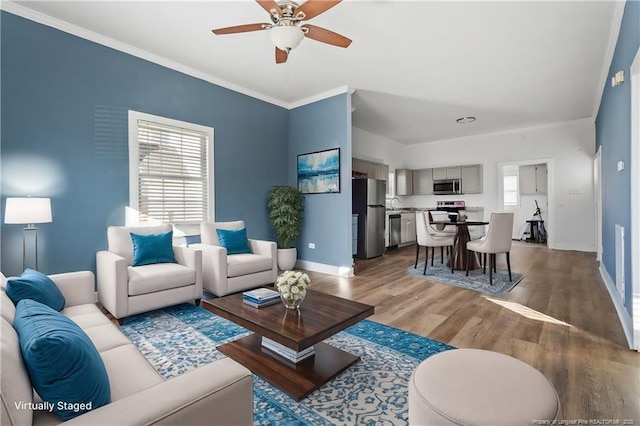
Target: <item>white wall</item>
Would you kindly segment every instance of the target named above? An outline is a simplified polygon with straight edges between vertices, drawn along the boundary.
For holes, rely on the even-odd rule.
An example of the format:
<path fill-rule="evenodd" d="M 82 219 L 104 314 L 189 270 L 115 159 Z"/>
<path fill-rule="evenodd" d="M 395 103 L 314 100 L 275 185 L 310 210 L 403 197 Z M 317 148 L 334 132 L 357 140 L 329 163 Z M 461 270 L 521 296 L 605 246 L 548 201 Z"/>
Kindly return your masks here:
<path fill-rule="evenodd" d="M 379 135 L 374 134 L 358 128 L 352 127 L 352 153 L 353 157 L 371 161 L 383 163 L 389 165 L 389 171 L 404 167 L 404 153 L 405 145 Z"/>
<path fill-rule="evenodd" d="M 548 244 L 550 248 L 590 251 L 595 251 L 595 229 L 592 157 L 595 153 L 595 126 L 592 119 L 585 119 L 549 126 L 489 134 L 451 140 L 405 146 L 403 165 L 412 169 L 465 164 L 483 164 L 483 194 L 459 196 L 470 206 L 484 207 L 486 219 L 494 211 L 504 210 L 499 204 L 498 163 L 550 159 L 548 213 L 543 217 L 550 222 L 547 230 L 549 234 Z M 451 199 L 451 196 L 402 196 L 403 206 L 426 207 L 435 206 L 437 199 Z M 577 194 L 569 194 L 569 188 L 577 189 Z"/>

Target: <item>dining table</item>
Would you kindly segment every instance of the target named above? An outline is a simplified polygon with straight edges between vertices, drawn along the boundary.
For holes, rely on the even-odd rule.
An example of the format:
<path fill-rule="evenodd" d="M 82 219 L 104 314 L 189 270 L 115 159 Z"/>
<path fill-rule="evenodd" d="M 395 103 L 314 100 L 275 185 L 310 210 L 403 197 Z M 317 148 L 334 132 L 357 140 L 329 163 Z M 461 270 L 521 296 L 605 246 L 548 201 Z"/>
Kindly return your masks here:
<path fill-rule="evenodd" d="M 454 235 L 454 243 L 452 252 L 447 262 L 447 266 L 452 268 L 454 270 L 466 270 L 468 256 L 472 256 L 469 265 L 469 269 L 479 269 L 481 266 L 476 257 L 473 253 L 469 253 L 466 248 L 467 242 L 470 242 L 469 226 L 481 226 L 488 225 L 490 222 L 478 221 L 433 221 L 431 225 L 451 225 L 456 226 L 456 231 Z"/>

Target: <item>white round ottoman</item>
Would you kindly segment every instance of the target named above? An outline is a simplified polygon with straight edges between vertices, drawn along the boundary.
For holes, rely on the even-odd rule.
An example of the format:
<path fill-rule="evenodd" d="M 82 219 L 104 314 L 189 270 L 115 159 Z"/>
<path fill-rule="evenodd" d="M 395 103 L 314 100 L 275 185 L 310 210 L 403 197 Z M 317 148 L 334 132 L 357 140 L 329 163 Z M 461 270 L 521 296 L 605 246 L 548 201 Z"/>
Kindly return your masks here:
<path fill-rule="evenodd" d="M 434 426 L 439 425 L 533 425 L 535 420 L 549 420 L 560 419 L 560 405 L 557 393 L 549 381 L 537 370 L 524 362 L 503 354 L 484 350 L 472 349 L 457 349 L 439 353 L 424 360 L 414 371 L 409 384 L 409 424 L 414 425 Z"/>

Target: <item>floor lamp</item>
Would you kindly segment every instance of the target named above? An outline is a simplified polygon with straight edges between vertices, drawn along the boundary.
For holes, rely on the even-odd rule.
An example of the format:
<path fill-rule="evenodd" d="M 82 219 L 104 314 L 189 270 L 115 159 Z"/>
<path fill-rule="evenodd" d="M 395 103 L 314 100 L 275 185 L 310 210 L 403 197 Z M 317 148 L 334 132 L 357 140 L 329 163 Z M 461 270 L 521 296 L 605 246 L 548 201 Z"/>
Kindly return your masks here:
<path fill-rule="evenodd" d="M 35 224 L 40 223 L 52 223 L 52 218 L 50 198 L 7 198 L 5 212 L 5 224 L 26 224 L 27 226 L 23 229 L 22 238 L 23 260 L 23 271 L 26 267 L 26 236 L 27 232 L 34 232 L 35 246 L 35 269 L 38 270 L 38 234 Z"/>

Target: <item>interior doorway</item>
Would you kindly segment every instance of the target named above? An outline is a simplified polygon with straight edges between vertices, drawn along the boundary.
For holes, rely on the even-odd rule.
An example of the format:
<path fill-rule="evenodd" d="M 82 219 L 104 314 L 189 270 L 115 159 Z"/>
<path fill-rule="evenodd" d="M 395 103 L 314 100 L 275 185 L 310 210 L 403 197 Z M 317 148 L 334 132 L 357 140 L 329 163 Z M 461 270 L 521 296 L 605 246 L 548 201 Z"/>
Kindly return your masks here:
<path fill-rule="evenodd" d="M 593 166 L 594 178 L 594 191 L 595 207 L 596 229 L 596 246 L 597 260 L 599 263 L 602 259 L 602 199 L 602 146 L 599 147 L 594 158 Z"/>
<path fill-rule="evenodd" d="M 633 337 L 632 348 L 640 351 L 640 49 L 638 49 L 631 67 L 631 142 L 631 235 L 632 295 L 631 316 L 633 324 Z"/>
<path fill-rule="evenodd" d="M 552 169 L 553 163 L 551 158 L 535 159 L 498 163 L 498 201 L 503 210 L 514 213 L 514 226 L 511 237 L 515 240 L 521 240 L 543 244 L 539 238 L 542 225 L 546 234 L 546 245 L 553 249 L 553 213 L 549 206 L 549 200 L 553 200 Z M 544 221 L 539 224 L 535 221 Z"/>

